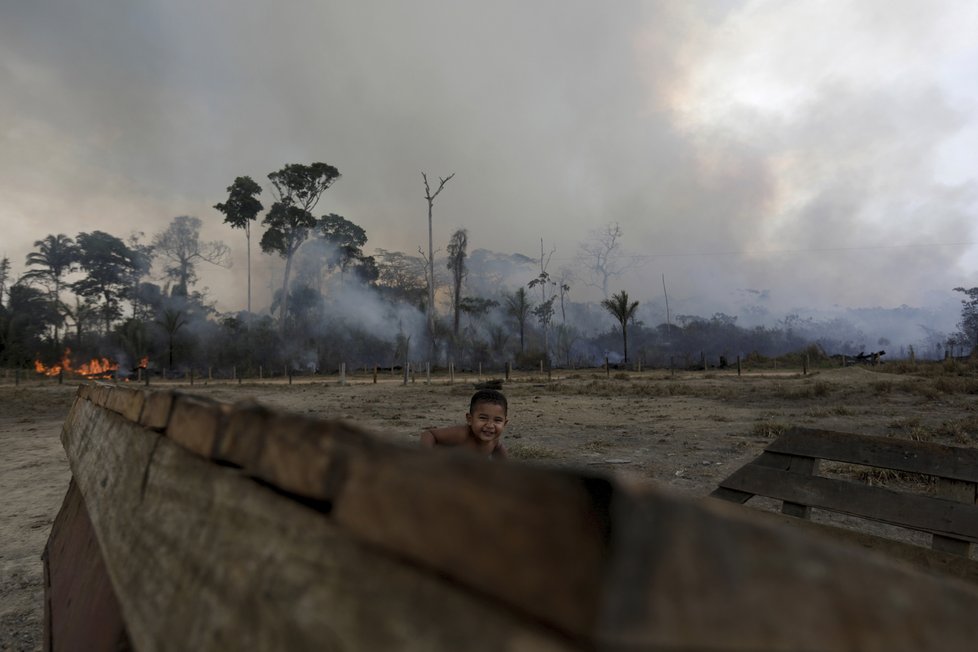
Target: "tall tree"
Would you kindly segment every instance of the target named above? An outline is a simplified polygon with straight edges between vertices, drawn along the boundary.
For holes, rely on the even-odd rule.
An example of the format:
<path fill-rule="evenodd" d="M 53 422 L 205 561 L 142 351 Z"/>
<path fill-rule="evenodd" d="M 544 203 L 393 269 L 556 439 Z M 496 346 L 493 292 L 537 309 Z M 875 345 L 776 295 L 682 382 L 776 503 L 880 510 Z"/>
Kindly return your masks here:
<path fill-rule="evenodd" d="M 520 287 L 511 295 L 505 295 L 506 311 L 509 316 L 513 317 L 517 324 L 520 338 L 520 349 L 521 353 L 525 352 L 525 331 L 526 323 L 533 308 L 532 304 L 524 287 Z"/>
<path fill-rule="evenodd" d="M 455 172 L 444 178 L 440 178 L 438 188 L 432 193 L 426 174 L 422 172 L 425 189 L 425 196 L 428 207 L 428 252 L 426 260 L 428 269 L 427 285 L 428 293 L 427 317 L 430 343 L 434 347 L 435 323 L 435 307 L 434 298 L 435 290 L 434 267 L 433 232 L 433 206 L 435 198 L 439 195 L 446 183 L 454 177 Z"/>
<path fill-rule="evenodd" d="M 639 303 L 638 301 L 630 302 L 627 292 L 623 290 L 613 295 L 610 299 L 602 300 L 601 305 L 619 322 L 623 337 L 623 362 L 628 363 L 627 340 L 627 325 L 629 321 L 633 319 Z"/>
<path fill-rule="evenodd" d="M 301 164 L 288 164 L 281 169 L 268 175 L 276 200 L 262 222 L 267 228 L 261 239 L 260 246 L 265 253 L 277 253 L 286 261 L 281 292 L 280 321 L 280 332 L 284 333 L 288 308 L 288 287 L 293 258 L 299 247 L 304 243 L 317 223 L 312 211 L 324 193 L 340 175 L 338 169 L 325 163 L 318 162 L 307 165 Z"/>
<path fill-rule="evenodd" d="M 79 254 L 77 245 L 71 238 L 63 234 L 49 235 L 42 240 L 35 241 L 34 245 L 37 250 L 27 254 L 26 264 L 30 269 L 23 275 L 22 280 L 39 282 L 46 286 L 54 313 L 57 317 L 53 324 L 55 346 L 59 341 L 59 329 L 64 320 L 65 309 L 61 297 L 63 278 L 77 267 Z"/>
<path fill-rule="evenodd" d="M 133 255 L 133 264 L 128 275 L 128 288 L 127 295 L 132 305 L 132 319 L 139 319 L 143 318 L 143 301 L 145 293 L 142 281 L 150 272 L 154 256 L 154 250 L 153 246 L 140 243 L 140 238 L 144 236 L 144 232 L 133 232 L 126 243 Z"/>
<path fill-rule="evenodd" d="M 101 310 L 105 332 L 109 332 L 112 321 L 121 315 L 120 303 L 128 289 L 127 280 L 135 264 L 134 259 L 135 255 L 121 239 L 101 231 L 95 231 L 88 233 L 79 233 L 76 240 L 79 250 L 79 266 L 86 273 L 85 277 L 71 284 L 72 289 L 83 297 L 101 300 Z"/>
<path fill-rule="evenodd" d="M 231 260 L 228 246 L 219 241 L 200 241 L 201 219 L 190 216 L 179 216 L 174 218 L 166 229 L 156 235 L 153 241 L 154 252 L 165 260 L 164 274 L 174 282 L 170 296 L 186 297 L 189 293 L 189 289 L 197 280 L 196 267 L 198 263 L 205 262 L 226 268 Z"/>
<path fill-rule="evenodd" d="M 364 260 L 363 247 L 367 241 L 366 233 L 363 228 L 339 215 L 331 213 L 322 217 L 317 223 L 320 236 L 333 247 L 326 261 L 327 268 L 338 268 L 343 276 L 350 266 Z"/>
<path fill-rule="evenodd" d="M 252 304 L 250 250 L 250 234 L 251 224 L 257 217 L 264 207 L 257 197 L 262 191 L 261 186 L 249 176 L 238 176 L 234 181 L 232 185 L 226 188 L 229 194 L 227 202 L 215 204 L 214 208 L 225 214 L 224 222 L 230 224 L 232 228 L 244 229 L 246 235 L 247 257 L 247 312 L 252 313 Z"/>
<path fill-rule="evenodd" d="M 462 297 L 462 288 L 467 272 L 465 260 L 467 255 L 467 230 L 458 228 L 451 236 L 447 249 L 448 258 L 446 267 L 450 270 L 452 277 L 453 334 L 457 339 L 459 332 L 460 317 Z"/>

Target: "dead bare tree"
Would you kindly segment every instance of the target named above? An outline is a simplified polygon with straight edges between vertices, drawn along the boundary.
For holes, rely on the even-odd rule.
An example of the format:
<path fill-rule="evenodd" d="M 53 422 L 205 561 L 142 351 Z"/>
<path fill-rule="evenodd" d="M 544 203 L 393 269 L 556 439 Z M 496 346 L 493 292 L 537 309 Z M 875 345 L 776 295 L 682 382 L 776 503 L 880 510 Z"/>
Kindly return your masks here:
<path fill-rule="evenodd" d="M 434 344 L 435 328 L 434 295 L 434 261 L 433 238 L 433 208 L 434 200 L 442 190 L 447 182 L 453 178 L 455 173 L 451 174 L 447 177 L 439 179 L 439 184 L 436 190 L 432 193 L 426 173 L 422 172 L 425 189 L 425 196 L 428 206 L 428 251 L 426 259 L 428 271 L 428 296 L 427 317 L 429 336 L 432 348 Z M 424 252 L 419 248 L 419 252 L 424 256 Z"/>
<path fill-rule="evenodd" d="M 611 279 L 621 277 L 630 266 L 624 259 L 621 243 L 623 231 L 619 223 L 608 223 L 603 229 L 591 232 L 589 241 L 581 243 L 579 247 L 579 264 L 583 272 L 583 279 L 586 285 L 600 289 L 604 299 L 608 299 L 609 293 L 609 283 Z"/>

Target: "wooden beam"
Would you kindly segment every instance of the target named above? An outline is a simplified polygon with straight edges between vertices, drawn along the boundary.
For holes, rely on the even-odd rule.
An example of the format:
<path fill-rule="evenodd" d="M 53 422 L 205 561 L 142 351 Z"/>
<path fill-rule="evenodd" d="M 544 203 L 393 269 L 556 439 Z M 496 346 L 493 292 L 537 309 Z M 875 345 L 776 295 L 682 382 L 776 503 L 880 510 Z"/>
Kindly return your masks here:
<path fill-rule="evenodd" d="M 83 412 L 75 422 L 90 425 L 67 432 L 65 442 L 76 479 L 89 509 L 135 650 L 229 649 L 280 650 L 333 649 L 395 650 L 575 650 L 564 637 L 435 575 L 357 544 L 321 514 L 251 480 L 237 470 L 207 462 L 157 434 L 83 400 L 76 408 Z"/>
<path fill-rule="evenodd" d="M 974 542 L 978 540 L 978 506 L 932 497 L 915 495 L 886 488 L 869 486 L 864 484 L 795 473 L 749 463 L 721 482 L 724 488 L 766 496 L 918 530 Z"/>
<path fill-rule="evenodd" d="M 976 483 L 978 479 L 978 449 L 944 445 L 931 442 L 923 442 L 804 428 L 792 428 L 766 447 L 766 451 L 796 455 L 908 472 L 925 474 Z"/>
<path fill-rule="evenodd" d="M 403 448 L 348 427 L 268 412 L 263 426 L 234 446 L 234 410 L 216 448 L 242 468 L 215 464 L 89 401 L 76 401 L 63 436 L 71 467 L 87 504 L 136 649 L 274 649 L 323 648 L 436 650 L 547 649 L 971 650 L 978 635 L 978 590 L 965 584 L 928 576 L 886 559 L 771 524 L 742 508 L 717 501 L 696 503 L 650 488 L 623 487 L 611 478 L 486 460 L 457 453 Z"/>

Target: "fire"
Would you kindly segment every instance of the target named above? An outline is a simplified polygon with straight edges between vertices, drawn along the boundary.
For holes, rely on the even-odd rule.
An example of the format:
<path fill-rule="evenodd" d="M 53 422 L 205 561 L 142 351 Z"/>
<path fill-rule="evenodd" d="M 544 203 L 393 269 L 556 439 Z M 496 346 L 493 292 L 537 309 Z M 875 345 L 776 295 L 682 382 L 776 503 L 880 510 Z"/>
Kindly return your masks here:
<path fill-rule="evenodd" d="M 149 361 L 148 356 L 143 356 L 140 360 L 138 365 L 137 368 L 146 369 L 148 366 Z"/>
<path fill-rule="evenodd" d="M 112 362 L 105 358 L 95 358 L 77 368 L 74 367 L 71 361 L 71 352 L 70 348 L 66 348 L 59 363 L 51 366 L 46 366 L 39 360 L 34 360 L 34 366 L 37 373 L 49 376 L 56 376 L 62 373 L 73 373 L 85 376 L 96 376 L 105 375 L 118 370 L 118 364 Z"/>
<path fill-rule="evenodd" d="M 77 373 L 86 376 L 95 376 L 108 374 L 118 369 L 118 364 L 112 362 L 105 358 L 98 359 L 94 359 L 84 364 L 77 369 Z"/>
<path fill-rule="evenodd" d="M 70 348 L 66 348 L 62 356 L 60 363 L 48 367 L 36 359 L 34 362 L 36 372 L 48 376 L 56 376 L 63 372 L 72 372 L 72 364 L 70 358 L 71 352 Z"/>

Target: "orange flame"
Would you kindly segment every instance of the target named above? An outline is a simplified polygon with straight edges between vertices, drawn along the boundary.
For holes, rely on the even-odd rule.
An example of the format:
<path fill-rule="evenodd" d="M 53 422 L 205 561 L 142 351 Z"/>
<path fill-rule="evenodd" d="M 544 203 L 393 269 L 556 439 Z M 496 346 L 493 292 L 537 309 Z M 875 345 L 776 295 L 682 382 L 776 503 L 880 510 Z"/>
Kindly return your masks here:
<path fill-rule="evenodd" d="M 72 372 L 72 364 L 70 358 L 71 351 L 70 348 L 66 348 L 62 356 L 60 363 L 48 367 L 36 359 L 34 362 L 36 372 L 51 377 L 56 376 L 63 372 Z"/>
<path fill-rule="evenodd" d="M 104 375 L 118 370 L 118 364 L 112 362 L 105 358 L 96 358 L 74 369 L 70 358 L 71 354 L 70 348 L 66 348 L 62 356 L 60 363 L 49 367 L 45 365 L 39 360 L 34 360 L 34 365 L 36 372 L 50 377 L 58 375 L 62 373 L 74 373 L 85 376 L 93 376 Z"/>
<path fill-rule="evenodd" d="M 145 356 L 140 359 L 137 369 L 138 368 L 146 369 L 148 367 L 148 363 L 149 361 L 148 356 Z"/>
<path fill-rule="evenodd" d="M 105 375 L 118 369 L 118 364 L 111 362 L 105 358 L 94 359 L 82 365 L 77 369 L 77 373 L 87 376 Z"/>

